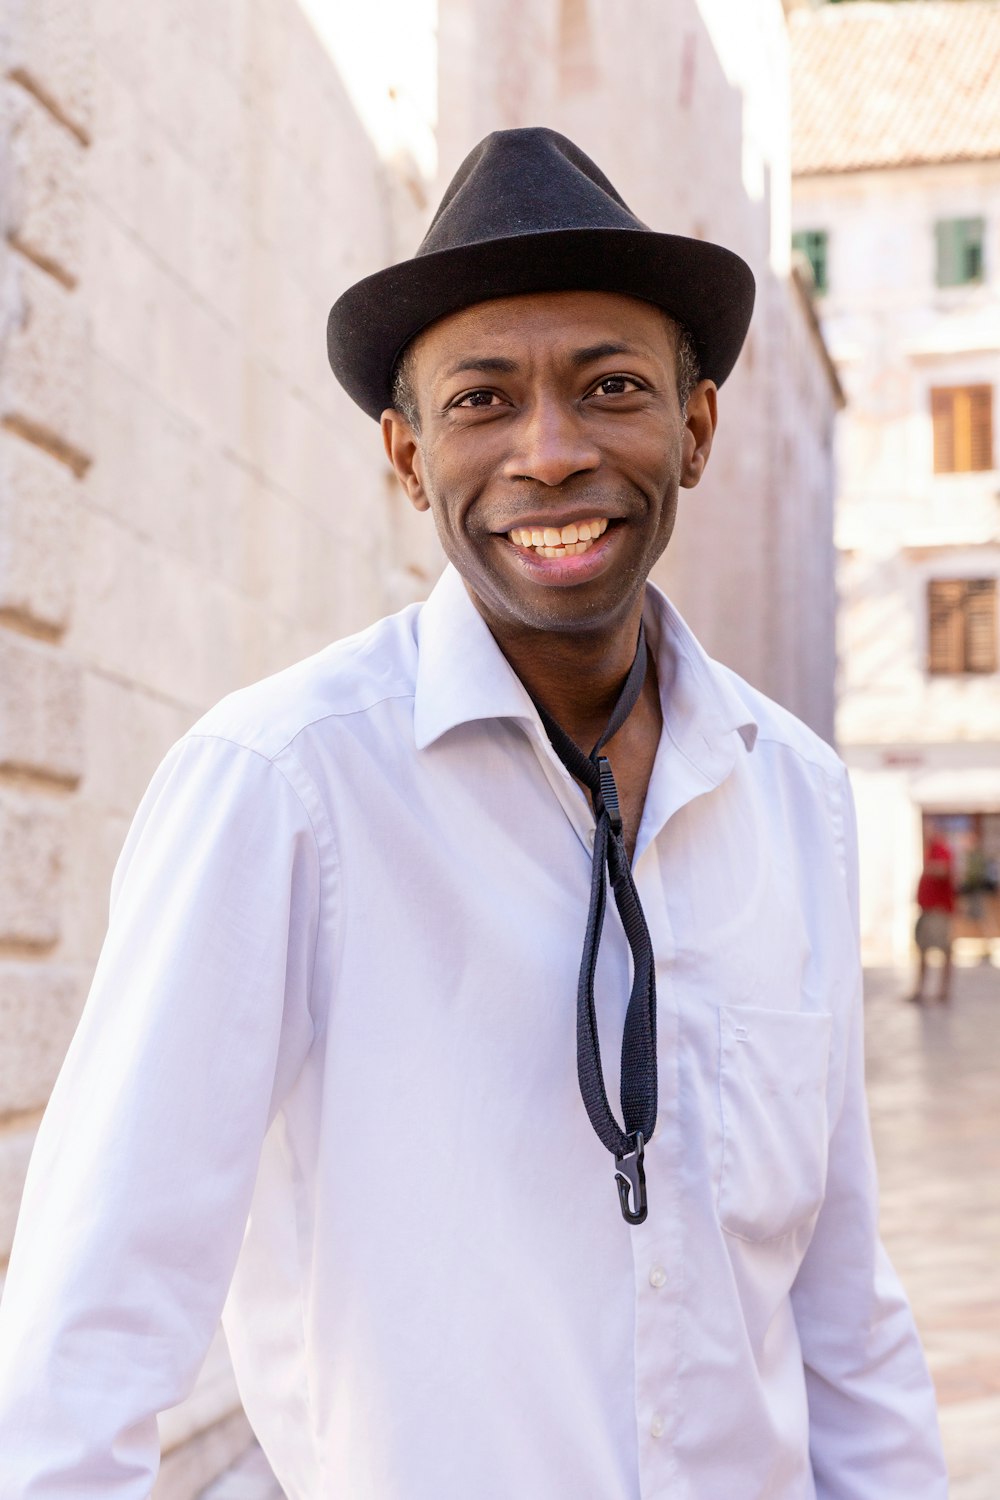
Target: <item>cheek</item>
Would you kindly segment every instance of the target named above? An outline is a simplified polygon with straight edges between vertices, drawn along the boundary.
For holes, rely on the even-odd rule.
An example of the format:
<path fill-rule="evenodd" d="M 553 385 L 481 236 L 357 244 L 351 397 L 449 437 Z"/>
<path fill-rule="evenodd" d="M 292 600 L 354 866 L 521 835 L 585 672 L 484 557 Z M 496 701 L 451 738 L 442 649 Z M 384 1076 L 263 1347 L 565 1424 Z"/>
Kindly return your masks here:
<path fill-rule="evenodd" d="M 487 489 L 495 473 L 495 465 L 477 449 L 462 445 L 457 451 L 451 446 L 444 452 L 432 450 L 423 455 L 422 482 L 440 533 L 459 534 L 466 530 L 480 498 Z"/>

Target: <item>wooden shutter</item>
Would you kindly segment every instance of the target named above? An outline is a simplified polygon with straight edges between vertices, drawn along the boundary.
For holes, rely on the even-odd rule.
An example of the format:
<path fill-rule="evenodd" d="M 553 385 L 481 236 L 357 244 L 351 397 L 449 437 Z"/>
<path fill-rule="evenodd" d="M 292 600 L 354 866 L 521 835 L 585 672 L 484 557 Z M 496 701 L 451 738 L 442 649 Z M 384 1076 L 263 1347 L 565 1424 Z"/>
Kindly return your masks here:
<path fill-rule="evenodd" d="M 935 473 L 953 472 L 955 468 L 955 444 L 953 394 L 949 389 L 931 389 L 931 409 L 932 415 L 934 456 L 933 465 Z"/>
<path fill-rule="evenodd" d="M 992 389 L 989 385 L 969 388 L 970 409 L 969 414 L 970 430 L 969 443 L 970 469 L 976 471 L 989 470 L 993 468 L 992 445 L 993 414 L 992 409 Z"/>
<path fill-rule="evenodd" d="M 933 674 L 990 673 L 998 671 L 998 636 L 997 583 L 995 579 L 931 580 L 928 584 L 928 671 Z"/>
<path fill-rule="evenodd" d="M 982 250 L 984 231 L 983 217 L 936 221 L 935 227 L 936 251 L 936 283 L 942 287 L 957 286 L 982 280 L 983 262 Z"/>
<path fill-rule="evenodd" d="M 935 473 L 985 471 L 993 468 L 993 429 L 992 387 L 984 385 L 931 389 L 931 408 Z"/>
<path fill-rule="evenodd" d="M 964 582 L 960 580 L 933 580 L 928 583 L 928 616 L 929 620 L 928 651 L 928 670 L 932 675 L 962 672 L 964 655 L 964 622 L 962 605 L 964 593 Z"/>
<path fill-rule="evenodd" d="M 958 270 L 958 248 L 956 231 L 957 220 L 943 220 L 935 223 L 936 253 L 936 281 L 938 286 L 945 287 L 954 285 L 959 281 Z"/>
<path fill-rule="evenodd" d="M 965 671 L 990 673 L 997 670 L 997 580 L 970 580 L 966 586 L 965 613 Z"/>

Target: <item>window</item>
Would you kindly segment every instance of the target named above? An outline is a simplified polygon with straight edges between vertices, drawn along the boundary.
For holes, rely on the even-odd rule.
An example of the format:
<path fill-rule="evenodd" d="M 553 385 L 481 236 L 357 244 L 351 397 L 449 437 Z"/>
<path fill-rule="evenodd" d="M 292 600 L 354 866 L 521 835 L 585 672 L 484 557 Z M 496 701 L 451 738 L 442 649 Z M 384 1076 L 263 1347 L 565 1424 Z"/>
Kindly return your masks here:
<path fill-rule="evenodd" d="M 794 233 L 792 237 L 793 248 L 803 254 L 808 261 L 811 269 L 816 292 L 824 295 L 828 289 L 828 232 L 824 230 L 805 230 Z"/>
<path fill-rule="evenodd" d="M 928 673 L 935 674 L 990 673 L 997 671 L 997 583 L 995 579 L 977 580 L 948 579 L 928 581 Z"/>
<path fill-rule="evenodd" d="M 936 251 L 936 282 L 941 288 L 978 282 L 983 279 L 983 255 L 984 219 L 974 218 L 940 220 L 935 223 Z"/>
<path fill-rule="evenodd" d="M 992 386 L 978 386 L 935 388 L 930 391 L 933 429 L 933 464 L 935 473 L 949 473 L 990 470 L 993 466 L 992 422 Z"/>

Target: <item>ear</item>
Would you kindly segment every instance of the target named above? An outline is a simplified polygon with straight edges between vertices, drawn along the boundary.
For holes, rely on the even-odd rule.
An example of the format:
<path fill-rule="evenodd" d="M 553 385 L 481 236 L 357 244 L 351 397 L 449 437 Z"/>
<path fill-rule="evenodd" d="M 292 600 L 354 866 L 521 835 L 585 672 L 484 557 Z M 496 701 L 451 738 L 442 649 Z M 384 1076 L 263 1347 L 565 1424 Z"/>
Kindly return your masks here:
<path fill-rule="evenodd" d="M 683 441 L 680 485 L 686 488 L 692 488 L 697 485 L 703 473 L 710 454 L 717 424 L 717 388 L 711 380 L 703 380 L 698 383 L 688 400 Z"/>
<path fill-rule="evenodd" d="M 387 456 L 412 505 L 419 511 L 426 511 L 431 507 L 424 490 L 422 474 L 422 458 L 418 436 L 404 415 L 392 407 L 383 411 L 380 421 L 384 445 Z"/>

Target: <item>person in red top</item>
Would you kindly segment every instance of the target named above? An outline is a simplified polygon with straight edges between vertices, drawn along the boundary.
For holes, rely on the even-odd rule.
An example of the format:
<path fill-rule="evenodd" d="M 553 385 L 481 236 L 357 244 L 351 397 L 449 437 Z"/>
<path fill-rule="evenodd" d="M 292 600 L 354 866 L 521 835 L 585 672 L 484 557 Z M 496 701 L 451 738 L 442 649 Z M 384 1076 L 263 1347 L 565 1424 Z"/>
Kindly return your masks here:
<path fill-rule="evenodd" d="M 945 955 L 938 1000 L 948 1004 L 951 973 L 952 916 L 955 909 L 955 894 L 952 855 L 947 843 L 933 830 L 925 846 L 924 864 L 917 890 L 917 904 L 920 909 L 915 931 L 919 955 L 919 968 L 916 991 L 908 998 L 914 1003 L 922 1003 L 926 969 L 926 956 L 929 949 L 937 948 Z"/>

